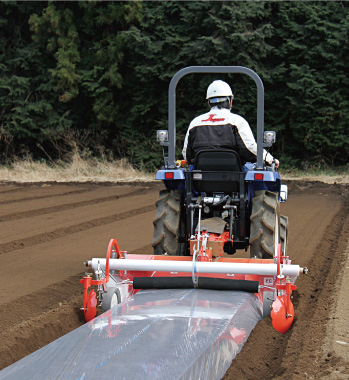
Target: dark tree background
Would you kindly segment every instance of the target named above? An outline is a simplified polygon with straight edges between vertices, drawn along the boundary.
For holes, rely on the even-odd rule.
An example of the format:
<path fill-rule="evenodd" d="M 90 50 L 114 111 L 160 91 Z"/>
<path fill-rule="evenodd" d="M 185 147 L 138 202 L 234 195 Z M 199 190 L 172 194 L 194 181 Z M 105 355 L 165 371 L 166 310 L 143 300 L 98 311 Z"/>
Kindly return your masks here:
<path fill-rule="evenodd" d="M 167 128 L 167 96 L 170 79 L 181 68 L 192 65 L 237 65 L 250 67 L 259 74 L 265 85 L 265 124 L 267 129 L 277 131 L 277 142 L 273 148 L 273 154 L 281 159 L 282 164 L 300 167 L 327 165 L 346 165 L 348 157 L 348 24 L 348 4 L 344 2 L 228 2 L 223 1 L 85 2 L 25 2 L 1 1 L 0 6 L 0 155 L 3 161 L 29 153 L 35 158 L 65 159 L 76 144 L 96 156 L 103 153 L 113 158 L 125 157 L 150 169 L 160 165 L 162 161 L 161 151 L 155 140 L 155 130 Z M 177 88 L 177 104 L 178 158 L 188 124 L 194 116 L 207 110 L 205 95 L 207 86 L 216 76 L 194 74 L 182 79 Z M 252 79 L 235 75 L 219 75 L 219 78 L 230 82 L 235 96 L 233 110 L 247 119 L 254 131 L 256 123 L 256 90 Z"/>

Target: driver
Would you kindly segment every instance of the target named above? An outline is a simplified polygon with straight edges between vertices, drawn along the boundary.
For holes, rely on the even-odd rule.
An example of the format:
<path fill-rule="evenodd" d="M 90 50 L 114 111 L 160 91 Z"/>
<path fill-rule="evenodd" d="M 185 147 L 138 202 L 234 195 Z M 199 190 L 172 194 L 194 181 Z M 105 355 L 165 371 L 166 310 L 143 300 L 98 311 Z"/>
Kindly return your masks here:
<path fill-rule="evenodd" d="M 187 131 L 182 152 L 185 160 L 190 164 L 199 150 L 208 149 L 230 149 L 234 150 L 238 153 L 243 164 L 247 162 L 255 162 L 257 154 L 257 145 L 250 127 L 247 121 L 239 115 L 230 112 L 234 96 L 230 87 L 226 82 L 220 80 L 216 80 L 209 85 L 206 98 L 210 107 L 210 111 L 197 117 L 191 122 Z M 279 161 L 270 154 L 265 149 L 263 152 L 263 159 L 270 165 L 275 161 L 275 167 L 279 168 Z"/>

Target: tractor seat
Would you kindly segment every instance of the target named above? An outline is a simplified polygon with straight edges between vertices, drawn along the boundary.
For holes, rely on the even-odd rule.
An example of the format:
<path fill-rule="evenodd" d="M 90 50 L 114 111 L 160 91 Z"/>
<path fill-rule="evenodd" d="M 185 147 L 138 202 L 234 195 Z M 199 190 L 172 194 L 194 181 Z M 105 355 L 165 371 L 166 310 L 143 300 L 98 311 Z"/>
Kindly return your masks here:
<path fill-rule="evenodd" d="M 197 153 L 194 163 L 193 178 L 193 187 L 198 192 L 210 194 L 216 192 L 232 193 L 233 192 L 240 192 L 243 187 L 239 185 L 241 181 L 244 182 L 244 175 L 239 155 L 234 150 L 220 149 L 218 150 L 202 150 Z"/>
<path fill-rule="evenodd" d="M 242 172 L 242 167 L 239 155 L 233 150 L 222 149 L 220 150 L 202 150 L 198 152 L 195 158 L 194 166 L 194 170 L 211 171 L 221 171 Z"/>

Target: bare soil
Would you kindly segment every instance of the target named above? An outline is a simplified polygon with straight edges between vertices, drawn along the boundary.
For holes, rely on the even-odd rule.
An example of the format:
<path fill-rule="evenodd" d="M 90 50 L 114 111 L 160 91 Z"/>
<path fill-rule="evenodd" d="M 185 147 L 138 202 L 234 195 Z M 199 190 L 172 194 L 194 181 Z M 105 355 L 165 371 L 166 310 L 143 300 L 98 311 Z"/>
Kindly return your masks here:
<path fill-rule="evenodd" d="M 117 238 L 121 249 L 126 249 L 130 253 L 150 253 L 153 229 L 152 221 L 155 211 L 155 202 L 163 185 L 157 183 L 105 184 L 0 184 L 0 263 L 1 271 L 0 294 L 0 370 L 84 323 L 81 308 L 83 290 L 78 280 L 84 272 L 83 262 L 93 257 L 104 257 L 110 238 Z M 291 181 L 289 185 L 290 191 L 288 203 L 282 204 L 282 213 L 288 216 L 290 221 L 288 251 L 294 262 L 310 269 L 309 275 L 300 277 L 297 281 L 298 290 L 294 298 L 296 314 L 294 325 L 284 336 L 273 330 L 270 318 L 263 320 L 256 326 L 242 350 L 233 362 L 224 379 L 349 379 L 349 314 L 347 297 L 349 280 L 349 257 L 348 184 L 326 184 L 319 182 Z"/>

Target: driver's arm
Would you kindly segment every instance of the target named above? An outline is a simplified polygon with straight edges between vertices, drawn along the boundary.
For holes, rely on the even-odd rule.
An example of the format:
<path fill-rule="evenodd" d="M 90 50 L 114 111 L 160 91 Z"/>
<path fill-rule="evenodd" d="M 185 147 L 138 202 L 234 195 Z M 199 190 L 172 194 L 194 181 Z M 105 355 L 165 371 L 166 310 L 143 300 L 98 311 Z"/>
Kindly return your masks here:
<path fill-rule="evenodd" d="M 232 118 L 237 131 L 236 137 L 236 141 L 238 149 L 239 154 L 243 160 L 252 162 L 256 160 L 257 152 L 257 144 L 255 140 L 251 129 L 247 121 L 238 115 L 232 115 Z M 271 165 L 273 163 L 274 157 L 264 149 L 263 152 L 263 158 L 267 163 Z"/>

